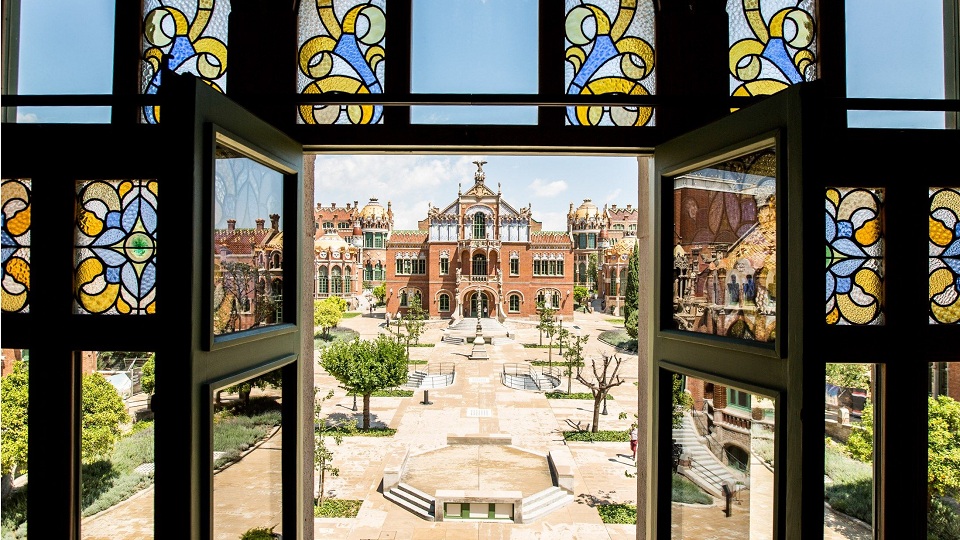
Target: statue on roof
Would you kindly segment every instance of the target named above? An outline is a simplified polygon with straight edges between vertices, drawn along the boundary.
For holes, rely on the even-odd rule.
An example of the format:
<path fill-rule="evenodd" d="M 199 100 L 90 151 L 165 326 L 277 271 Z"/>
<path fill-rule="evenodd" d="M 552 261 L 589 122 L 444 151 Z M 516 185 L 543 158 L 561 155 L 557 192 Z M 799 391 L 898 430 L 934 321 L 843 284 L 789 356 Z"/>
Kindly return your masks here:
<path fill-rule="evenodd" d="M 475 173 L 475 182 L 482 184 L 485 179 L 485 173 L 481 167 L 488 162 L 481 160 L 472 162 L 479 168 Z"/>

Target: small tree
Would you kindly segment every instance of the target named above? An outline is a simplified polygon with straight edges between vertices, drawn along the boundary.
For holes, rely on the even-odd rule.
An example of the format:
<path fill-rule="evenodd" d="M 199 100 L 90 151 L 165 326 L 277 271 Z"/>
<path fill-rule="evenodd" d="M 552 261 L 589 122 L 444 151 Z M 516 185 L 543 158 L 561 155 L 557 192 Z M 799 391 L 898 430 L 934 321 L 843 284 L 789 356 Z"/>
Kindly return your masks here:
<path fill-rule="evenodd" d="M 685 380 L 683 375 L 674 373 L 672 377 L 672 428 L 677 429 L 682 428 L 683 417 L 684 413 L 692 406 L 692 397 L 685 391 L 684 386 Z"/>
<path fill-rule="evenodd" d="M 340 299 L 337 297 L 330 297 L 323 300 L 316 300 L 314 307 L 314 325 L 321 328 L 324 336 L 329 336 L 330 329 L 336 327 L 342 319 L 343 313 L 339 305 L 334 299 Z"/>
<path fill-rule="evenodd" d="M 120 426 L 129 419 L 124 402 L 117 390 L 99 373 L 95 372 L 83 376 L 81 393 L 82 421 L 81 451 L 84 462 L 90 462 L 98 458 L 108 456 L 113 451 L 115 442 L 119 439 L 121 433 Z"/>
<path fill-rule="evenodd" d="M 589 339 L 589 335 L 571 335 L 566 349 L 563 354 L 566 361 L 566 365 L 564 374 L 567 375 L 567 394 L 570 394 L 572 390 L 572 381 L 574 369 L 579 369 L 584 365 L 583 360 L 583 351 L 585 344 Z"/>
<path fill-rule="evenodd" d="M 575 303 L 579 305 L 584 308 L 584 311 L 586 311 L 587 301 L 589 297 L 589 291 L 585 286 L 575 285 L 573 291 Z"/>
<path fill-rule="evenodd" d="M 318 390 L 314 388 L 315 398 L 315 443 L 314 454 L 315 470 L 318 476 L 319 490 L 317 502 L 322 503 L 324 499 L 325 487 L 325 481 L 328 476 L 333 477 L 339 476 L 339 468 L 332 466 L 333 452 L 326 444 L 326 437 L 332 437 L 336 445 L 341 445 L 343 438 L 343 433 L 339 428 L 342 422 L 330 424 L 322 414 L 322 404 L 334 396 L 332 389 L 324 398 L 319 398 Z"/>
<path fill-rule="evenodd" d="M 372 293 L 377 300 L 377 305 L 383 305 L 386 297 L 386 288 L 385 284 L 381 284 L 372 289 Z"/>
<path fill-rule="evenodd" d="M 632 310 L 625 320 L 625 330 L 629 337 L 635 340 L 638 339 L 639 310 Z"/>
<path fill-rule="evenodd" d="M 589 379 L 583 376 L 582 367 L 577 367 L 576 379 L 590 389 L 594 401 L 592 430 L 595 434 L 599 429 L 600 405 L 606 398 L 611 388 L 622 384 L 626 381 L 620 377 L 618 373 L 623 361 L 619 356 L 602 354 L 600 362 L 594 357 L 591 362 L 592 366 L 593 378 Z"/>
<path fill-rule="evenodd" d="M 406 356 L 403 345 L 394 341 L 385 335 L 381 335 L 374 341 L 364 341 L 336 342 L 322 351 L 320 362 L 322 367 L 345 387 L 363 395 L 363 429 L 370 429 L 370 398 L 374 391 L 398 386 L 406 382 L 407 376 Z"/>
<path fill-rule="evenodd" d="M 149 356 L 149 358 L 142 368 L 141 375 L 141 389 L 148 394 L 153 394 L 155 387 L 155 353 Z"/>
<path fill-rule="evenodd" d="M 950 496 L 955 498 L 960 496 L 960 402 L 942 395 L 935 398 L 928 397 L 928 483 L 930 494 L 937 497 Z"/>
<path fill-rule="evenodd" d="M 222 300 L 230 303 L 229 313 L 223 324 L 223 329 L 226 333 L 246 329 L 240 325 L 240 312 L 251 311 L 255 313 L 261 311 L 255 307 L 251 310 L 246 308 L 245 304 L 249 302 L 252 297 L 256 303 L 258 297 L 255 293 L 255 285 L 259 270 L 249 264 L 241 262 L 220 262 L 220 267 L 222 279 L 222 286 L 224 293 Z"/>
<path fill-rule="evenodd" d="M 407 312 L 402 321 L 406 334 L 405 340 L 406 344 L 407 356 L 409 359 L 409 350 L 410 342 L 419 343 L 419 337 L 423 334 L 425 327 L 426 312 L 422 308 L 420 295 L 415 293 L 409 301 Z"/>
<path fill-rule="evenodd" d="M 587 276 L 588 279 L 591 284 L 591 290 L 597 290 L 599 285 L 598 270 L 598 257 L 596 253 L 592 253 L 588 255 Z"/>
<path fill-rule="evenodd" d="M 540 331 L 539 340 L 539 345 L 543 345 L 542 340 L 544 333 L 552 336 L 554 330 L 556 310 L 547 306 L 542 302 L 538 302 L 537 306 L 539 317 L 539 322 L 536 328 Z"/>
<path fill-rule="evenodd" d="M 0 467 L 2 467 L 2 493 L 4 497 L 12 490 L 14 477 L 19 473 L 25 472 L 27 465 L 28 431 L 28 406 L 29 398 L 28 389 L 29 377 L 28 362 L 20 360 L 14 363 L 11 372 L 0 381 L 0 438 Z"/>
<path fill-rule="evenodd" d="M 626 322 L 631 314 L 639 309 L 639 275 L 640 271 L 639 264 L 639 250 L 636 244 L 632 251 L 628 262 L 627 277 L 627 281 L 625 285 L 624 296 L 623 316 Z"/>

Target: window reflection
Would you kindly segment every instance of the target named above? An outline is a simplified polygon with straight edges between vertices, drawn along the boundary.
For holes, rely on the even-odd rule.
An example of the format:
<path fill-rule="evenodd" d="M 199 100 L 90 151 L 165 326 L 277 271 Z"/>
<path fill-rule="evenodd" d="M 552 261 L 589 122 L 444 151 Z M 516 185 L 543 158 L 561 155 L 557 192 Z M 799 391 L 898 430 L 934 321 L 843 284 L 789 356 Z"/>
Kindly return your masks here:
<path fill-rule="evenodd" d="M 671 538 L 703 538 L 708 537 L 773 539 L 774 482 L 775 403 L 772 398 L 714 382 L 674 374 L 673 395 L 673 454 L 671 530 Z"/>
<path fill-rule="evenodd" d="M 279 369 L 215 391 L 213 406 L 213 512 L 214 538 L 220 540 L 235 540 L 251 529 L 263 528 L 282 534 L 282 436 L 281 421 L 282 387 L 281 370 Z"/>
<path fill-rule="evenodd" d="M 283 174 L 219 143 L 216 148 L 216 170 L 214 224 L 214 264 L 213 335 L 226 334 L 282 322 L 283 247 L 282 220 Z"/>

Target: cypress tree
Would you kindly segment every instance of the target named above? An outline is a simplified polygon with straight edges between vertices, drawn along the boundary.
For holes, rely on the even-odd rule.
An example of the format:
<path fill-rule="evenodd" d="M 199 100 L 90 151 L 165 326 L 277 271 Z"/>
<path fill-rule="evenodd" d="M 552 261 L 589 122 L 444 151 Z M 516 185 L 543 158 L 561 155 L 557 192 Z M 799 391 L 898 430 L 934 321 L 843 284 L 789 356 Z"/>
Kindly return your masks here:
<path fill-rule="evenodd" d="M 639 250 L 635 244 L 629 259 L 627 274 L 627 280 L 624 293 L 625 301 L 622 314 L 626 322 L 632 312 L 639 310 Z"/>

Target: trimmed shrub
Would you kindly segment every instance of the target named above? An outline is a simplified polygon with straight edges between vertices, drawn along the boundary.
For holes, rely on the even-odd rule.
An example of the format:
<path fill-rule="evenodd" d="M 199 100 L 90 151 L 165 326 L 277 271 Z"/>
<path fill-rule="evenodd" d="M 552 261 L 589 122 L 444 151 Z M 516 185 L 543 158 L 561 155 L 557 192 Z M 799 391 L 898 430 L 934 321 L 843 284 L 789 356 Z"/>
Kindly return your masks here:
<path fill-rule="evenodd" d="M 624 524 L 636 524 L 637 516 L 637 510 L 636 505 L 617 503 L 612 503 L 608 504 L 599 504 L 597 508 L 603 523 Z"/>
<path fill-rule="evenodd" d="M 327 498 L 322 502 L 314 506 L 314 517 L 341 518 L 354 518 L 356 517 L 363 502 L 362 500 L 354 500 Z"/>

